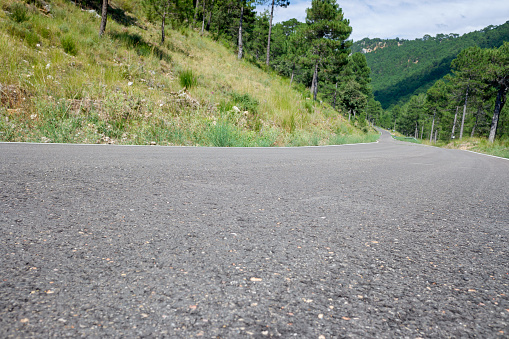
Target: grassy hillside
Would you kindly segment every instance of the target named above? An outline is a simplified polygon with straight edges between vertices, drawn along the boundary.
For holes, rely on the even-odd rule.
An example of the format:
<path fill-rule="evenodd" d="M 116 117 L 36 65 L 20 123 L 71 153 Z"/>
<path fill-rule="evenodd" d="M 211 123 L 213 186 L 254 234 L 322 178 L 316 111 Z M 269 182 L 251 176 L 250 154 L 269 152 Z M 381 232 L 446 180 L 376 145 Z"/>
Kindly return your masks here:
<path fill-rule="evenodd" d="M 355 43 L 351 50 L 355 52 L 364 52 L 369 66 L 372 71 L 372 84 L 375 97 L 385 109 L 399 102 L 408 100 L 410 96 L 425 92 L 436 81 L 450 72 L 450 64 L 460 51 L 471 46 L 478 46 L 482 48 L 500 47 L 504 41 L 509 41 L 509 21 L 499 26 L 491 26 L 479 31 L 468 33 L 461 36 L 454 34 L 440 34 L 435 37 L 426 36 L 421 39 L 410 40 L 390 39 L 386 40 L 380 39 L 364 39 Z"/>
<path fill-rule="evenodd" d="M 160 46 L 160 28 L 124 10 L 128 9 L 135 12 L 135 2 L 121 1 L 110 3 L 114 16 L 109 18 L 105 36 L 98 37 L 100 19 L 96 12 L 84 10 L 65 0 L 31 0 L 27 2 L 3 0 L 0 16 L 0 141 L 184 145 L 251 146 L 338 144 L 376 139 L 376 134 L 368 128 L 359 129 L 349 124 L 342 116 L 328 106 L 314 103 L 306 97 L 307 91 L 290 88 L 288 80 L 237 59 L 233 50 L 186 27 L 168 27 L 166 42 Z"/>

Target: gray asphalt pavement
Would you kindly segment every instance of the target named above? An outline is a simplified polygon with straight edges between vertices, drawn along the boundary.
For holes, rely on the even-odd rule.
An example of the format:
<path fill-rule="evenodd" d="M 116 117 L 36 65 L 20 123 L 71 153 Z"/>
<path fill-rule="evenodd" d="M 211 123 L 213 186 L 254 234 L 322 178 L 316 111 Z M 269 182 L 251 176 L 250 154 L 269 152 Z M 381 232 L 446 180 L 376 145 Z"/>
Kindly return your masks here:
<path fill-rule="evenodd" d="M 279 148 L 236 148 L 134 147 L 94 145 L 0 144 L 0 337 L 43 338 L 81 337 L 256 338 L 278 337 L 287 338 L 460 338 L 469 337 L 490 338 L 509 337 L 509 161 L 457 150 L 449 150 L 397 142 L 384 133 L 379 143 L 330 147 Z"/>

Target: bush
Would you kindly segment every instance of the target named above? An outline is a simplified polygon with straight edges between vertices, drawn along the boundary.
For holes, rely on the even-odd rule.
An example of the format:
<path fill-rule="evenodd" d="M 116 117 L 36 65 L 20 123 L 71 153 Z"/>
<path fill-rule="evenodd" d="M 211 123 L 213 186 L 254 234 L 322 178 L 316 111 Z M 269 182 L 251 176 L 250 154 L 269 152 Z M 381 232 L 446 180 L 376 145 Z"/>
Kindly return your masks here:
<path fill-rule="evenodd" d="M 313 113 L 313 106 L 314 104 L 312 100 L 304 100 L 304 106 L 306 110 L 309 114 Z"/>
<path fill-rule="evenodd" d="M 238 108 L 243 111 L 248 111 L 251 113 L 257 113 L 258 106 L 259 104 L 257 100 L 253 98 L 248 94 L 242 94 L 242 95 L 235 92 L 230 93 L 232 100 L 233 100 Z"/>
<path fill-rule="evenodd" d="M 12 18 L 15 22 L 20 23 L 29 20 L 30 16 L 29 17 L 28 11 L 25 5 L 18 3 L 14 3 L 10 8 L 10 10 L 12 14 Z"/>
<path fill-rule="evenodd" d="M 40 38 L 38 34 L 34 32 L 32 25 L 28 23 L 23 23 L 21 24 L 12 24 L 7 26 L 7 32 L 13 36 L 18 37 L 22 39 L 30 46 L 34 46 L 40 42 Z"/>
<path fill-rule="evenodd" d="M 189 89 L 197 85 L 198 81 L 197 82 L 197 77 L 193 74 L 192 70 L 186 70 L 182 72 L 181 72 L 179 76 L 181 86 L 187 88 L 185 89 Z"/>
<path fill-rule="evenodd" d="M 71 35 L 67 34 L 61 38 L 61 43 L 64 50 L 67 54 L 71 55 L 76 56 L 78 52 L 78 48 L 76 43 L 74 39 Z"/>
<path fill-rule="evenodd" d="M 235 146 L 237 137 L 237 132 L 234 126 L 229 123 L 225 121 L 217 122 L 217 125 L 211 127 L 209 131 L 209 140 L 212 145 L 218 147 L 230 147 Z"/>

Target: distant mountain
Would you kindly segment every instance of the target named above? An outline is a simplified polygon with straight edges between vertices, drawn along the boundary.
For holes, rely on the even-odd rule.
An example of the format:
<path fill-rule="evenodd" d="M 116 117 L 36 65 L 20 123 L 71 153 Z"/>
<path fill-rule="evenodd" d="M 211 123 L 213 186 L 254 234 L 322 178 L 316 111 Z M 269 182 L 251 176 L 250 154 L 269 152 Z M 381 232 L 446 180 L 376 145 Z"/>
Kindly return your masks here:
<path fill-rule="evenodd" d="M 481 30 L 465 34 L 461 36 L 457 34 L 439 34 L 435 37 L 427 35 L 420 39 L 411 40 L 397 39 L 372 39 L 366 38 L 353 44 L 352 51 L 365 53 L 368 65 L 371 69 L 372 84 L 375 97 L 382 105 L 384 109 L 401 102 L 405 102 L 410 96 L 424 92 L 436 81 L 450 72 L 450 64 L 460 51 L 471 46 L 478 46 L 482 48 L 500 47 L 504 41 L 509 41 L 509 20 L 505 24 L 498 26 L 489 26 Z"/>

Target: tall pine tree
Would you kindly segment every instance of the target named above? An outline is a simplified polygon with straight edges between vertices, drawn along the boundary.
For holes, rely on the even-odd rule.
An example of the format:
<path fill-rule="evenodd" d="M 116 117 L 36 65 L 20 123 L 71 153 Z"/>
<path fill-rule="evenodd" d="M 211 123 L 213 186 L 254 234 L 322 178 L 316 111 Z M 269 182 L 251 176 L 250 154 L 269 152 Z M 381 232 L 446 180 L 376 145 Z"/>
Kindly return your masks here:
<path fill-rule="evenodd" d="M 332 64 L 336 69 L 339 65 L 346 64 L 348 55 L 350 52 L 351 41 L 347 41 L 353 29 L 349 25 L 349 20 L 344 19 L 342 11 L 339 7 L 335 0 L 313 0 L 311 8 L 307 9 L 306 26 L 304 34 L 308 43 L 308 49 L 306 54 L 307 62 L 313 69 L 313 76 L 311 90 L 314 100 L 316 100 L 318 89 L 318 74 L 319 68 L 327 68 Z"/>

